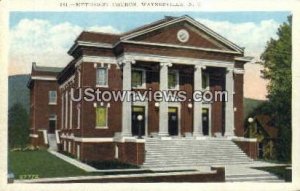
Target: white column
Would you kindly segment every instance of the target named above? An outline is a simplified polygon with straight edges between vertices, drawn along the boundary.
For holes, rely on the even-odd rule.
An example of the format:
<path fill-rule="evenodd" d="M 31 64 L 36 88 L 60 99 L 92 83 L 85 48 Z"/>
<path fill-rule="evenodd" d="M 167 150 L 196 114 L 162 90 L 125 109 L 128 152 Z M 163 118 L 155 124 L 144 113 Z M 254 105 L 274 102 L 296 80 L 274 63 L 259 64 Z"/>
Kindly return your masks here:
<path fill-rule="evenodd" d="M 132 136 L 131 130 L 132 120 L 131 122 L 132 114 L 132 105 L 131 100 L 124 100 L 122 103 L 122 133 L 121 131 L 122 136 Z M 135 63 L 133 62 L 135 61 L 126 61 L 122 63 L 123 67 L 123 91 L 131 91 L 131 64 Z"/>
<path fill-rule="evenodd" d="M 234 136 L 234 115 L 233 98 L 234 90 L 233 73 L 233 69 L 227 69 L 226 78 L 226 90 L 228 94 L 228 99 L 225 106 L 225 136 Z"/>
<path fill-rule="evenodd" d="M 203 136 L 202 117 L 202 101 L 195 101 L 194 99 L 194 104 L 193 109 L 194 107 L 193 116 L 193 135 L 196 136 Z M 195 66 L 194 75 L 194 91 L 202 91 L 202 70 L 203 66 L 198 66 Z"/>
<path fill-rule="evenodd" d="M 166 100 L 162 99 L 159 106 L 159 131 L 158 135 L 161 136 L 166 136 L 169 134 L 168 131 L 168 103 Z M 168 67 L 173 65 L 170 63 L 160 63 L 160 83 L 159 88 L 160 86 L 160 91 L 167 91 L 168 89 Z"/>

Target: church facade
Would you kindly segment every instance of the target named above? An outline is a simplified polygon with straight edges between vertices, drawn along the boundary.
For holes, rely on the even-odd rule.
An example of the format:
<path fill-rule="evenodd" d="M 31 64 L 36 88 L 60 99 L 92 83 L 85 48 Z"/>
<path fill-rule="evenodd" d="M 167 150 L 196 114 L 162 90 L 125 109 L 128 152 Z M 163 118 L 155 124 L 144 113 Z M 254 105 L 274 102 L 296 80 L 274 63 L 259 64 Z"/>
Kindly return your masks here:
<path fill-rule="evenodd" d="M 55 131 L 44 129 L 48 133 L 54 133 L 60 149 L 71 154 L 82 161 L 93 161 L 118 160 L 122 162 L 140 165 L 144 164 L 147 153 L 145 146 L 148 139 L 201 139 L 217 137 L 231 138 L 244 136 L 243 117 L 243 86 L 244 64 L 250 61 L 249 57 L 244 57 L 244 49 L 231 42 L 187 15 L 181 17 L 166 17 L 158 21 L 118 35 L 112 34 L 83 31 L 74 42 L 68 53 L 73 57 L 72 61 L 57 74 L 55 83 L 57 87 L 57 106 Z M 193 93 L 208 91 L 216 98 L 216 92 L 226 92 L 226 101 L 196 101 Z M 132 92 L 140 95 L 147 92 L 147 99 L 115 100 L 109 99 L 112 92 Z M 157 92 L 170 92 L 174 93 L 183 92 L 186 99 L 182 100 L 149 99 Z M 102 100 L 85 100 L 83 94 L 89 92 L 89 98 L 94 91 L 102 92 Z M 32 133 L 32 139 L 38 139 L 36 133 Z"/>

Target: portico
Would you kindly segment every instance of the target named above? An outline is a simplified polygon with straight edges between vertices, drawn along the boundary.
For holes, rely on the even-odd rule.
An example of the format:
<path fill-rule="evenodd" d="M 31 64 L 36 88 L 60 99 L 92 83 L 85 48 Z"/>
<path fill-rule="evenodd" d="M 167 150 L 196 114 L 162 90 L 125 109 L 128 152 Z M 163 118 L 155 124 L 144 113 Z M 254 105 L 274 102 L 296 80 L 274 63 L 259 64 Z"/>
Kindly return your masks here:
<path fill-rule="evenodd" d="M 131 85 L 132 81 L 132 72 L 135 70 L 146 70 L 142 68 L 148 65 L 153 68 L 157 75 L 158 91 L 175 91 L 169 89 L 168 85 L 169 71 L 175 71 L 174 66 L 186 67 L 190 67 L 190 77 L 192 77 L 192 81 L 188 83 L 192 88 L 192 92 L 201 92 L 205 90 L 210 90 L 210 88 L 205 89 L 202 87 L 203 83 L 203 76 L 208 68 L 209 73 L 214 73 L 214 68 L 223 69 L 224 75 L 219 79 L 225 82 L 223 89 L 227 91 L 227 101 L 222 103 L 225 111 L 224 115 L 225 117 L 223 126 L 224 126 L 223 132 L 220 129 L 220 134 L 227 137 L 230 136 L 234 136 L 234 113 L 233 96 L 234 82 L 233 74 L 234 62 L 223 62 L 216 60 L 211 60 L 195 59 L 175 57 L 164 57 L 149 55 L 138 55 L 126 54 L 118 59 L 118 61 L 123 77 L 123 90 L 125 91 L 129 90 L 136 91 Z M 169 107 L 175 104 L 179 106 L 177 110 L 182 107 L 187 107 L 188 114 L 180 112 L 181 114 L 177 113 L 179 119 L 187 121 L 186 115 L 190 115 L 192 127 L 184 133 L 179 130 L 179 126 L 183 126 L 182 129 L 185 129 L 185 124 L 178 121 L 178 136 L 184 137 L 191 135 L 195 137 L 208 136 L 214 136 L 214 133 L 212 132 L 214 123 L 211 121 L 213 117 L 212 103 L 202 103 L 204 102 L 191 99 L 185 102 L 170 102 L 163 99 L 160 101 L 155 103 L 154 108 L 158 115 L 158 131 L 152 130 L 155 128 L 147 127 L 145 136 L 156 135 L 160 137 L 171 136 L 168 130 L 169 126 Z M 124 137 L 129 137 L 133 136 L 131 132 L 132 126 L 132 110 L 134 103 L 126 101 L 122 103 L 122 130 L 121 135 Z M 202 118 L 203 114 L 203 108 L 207 115 L 205 118 L 208 127 L 207 133 L 203 133 L 203 123 L 205 123 Z M 152 109 L 147 109 L 145 116 L 149 121 L 148 116 Z M 145 72 L 143 78 L 147 79 L 151 73 Z M 178 85 L 184 83 L 181 77 L 179 77 Z M 147 102 L 143 103 L 149 107 L 154 107 Z M 180 85 L 177 91 L 184 90 Z M 186 75 L 179 71 L 179 76 Z M 147 90 L 146 85 L 143 89 Z M 208 77 L 207 84 L 210 80 Z M 188 106 L 189 103 L 190 109 Z"/>

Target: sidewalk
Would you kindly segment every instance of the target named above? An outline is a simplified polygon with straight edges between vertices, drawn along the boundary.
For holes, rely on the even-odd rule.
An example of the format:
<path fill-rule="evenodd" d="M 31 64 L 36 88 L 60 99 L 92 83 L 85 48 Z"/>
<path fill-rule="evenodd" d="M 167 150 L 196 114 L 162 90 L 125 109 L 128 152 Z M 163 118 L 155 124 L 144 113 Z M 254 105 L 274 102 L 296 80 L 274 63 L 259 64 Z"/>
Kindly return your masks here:
<path fill-rule="evenodd" d="M 97 169 L 81 162 L 75 159 L 69 157 L 57 152 L 52 150 L 49 150 L 47 151 L 59 158 L 77 167 L 86 171 L 87 172 L 96 172 L 97 170 Z"/>

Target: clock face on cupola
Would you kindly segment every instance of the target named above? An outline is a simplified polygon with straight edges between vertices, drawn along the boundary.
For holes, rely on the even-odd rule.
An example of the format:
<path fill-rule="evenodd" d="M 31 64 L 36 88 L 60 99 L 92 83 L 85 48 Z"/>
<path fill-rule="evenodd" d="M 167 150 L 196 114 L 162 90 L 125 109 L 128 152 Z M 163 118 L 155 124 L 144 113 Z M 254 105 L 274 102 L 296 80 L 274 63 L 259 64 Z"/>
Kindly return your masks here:
<path fill-rule="evenodd" d="M 189 34 L 187 30 L 183 29 L 182 29 L 178 31 L 177 34 L 177 38 L 179 41 L 184 43 L 188 41 L 189 39 Z"/>

